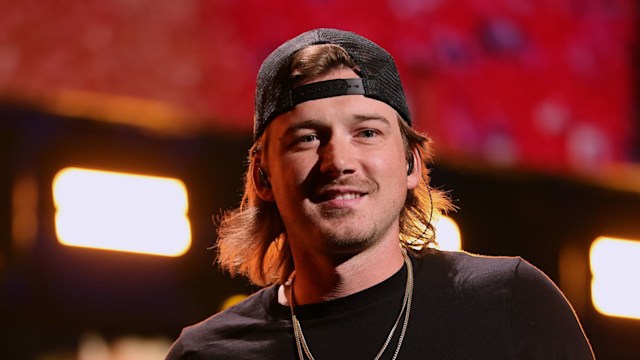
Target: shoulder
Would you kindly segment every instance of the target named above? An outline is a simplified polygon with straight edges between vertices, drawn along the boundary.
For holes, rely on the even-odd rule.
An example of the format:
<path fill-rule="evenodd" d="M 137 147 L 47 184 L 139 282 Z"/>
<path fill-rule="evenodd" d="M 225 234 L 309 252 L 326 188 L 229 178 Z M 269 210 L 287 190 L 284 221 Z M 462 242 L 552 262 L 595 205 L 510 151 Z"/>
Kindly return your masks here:
<path fill-rule="evenodd" d="M 512 271 L 523 259 L 519 257 L 509 256 L 491 256 L 475 254 L 464 251 L 437 251 L 431 255 L 441 257 L 451 264 L 455 265 L 456 269 L 466 272 L 470 270 L 476 271 L 480 270 L 481 273 L 492 274 Z"/>
<path fill-rule="evenodd" d="M 466 300 L 477 306 L 492 307 L 495 312 L 498 306 L 505 312 L 510 312 L 510 307 L 515 305 L 520 306 L 528 303 L 527 299 L 537 299 L 541 300 L 552 299 L 560 303 L 566 303 L 566 299 L 551 279 L 535 266 L 520 257 L 510 256 L 491 256 L 479 255 L 461 251 L 433 251 L 419 257 L 416 263 L 417 273 L 416 279 L 429 288 L 438 288 L 442 295 L 461 301 Z"/>
<path fill-rule="evenodd" d="M 200 322 L 184 328 L 178 338 L 174 343 L 167 357 L 167 360 L 207 358 L 213 353 L 224 354 L 225 349 L 233 339 L 242 338 L 244 334 L 262 327 L 273 319 L 273 302 L 275 302 L 276 286 L 271 286 L 253 294 L 243 301 Z"/>
<path fill-rule="evenodd" d="M 541 270 L 522 258 L 515 256 L 489 256 L 473 254 L 465 252 L 440 252 L 443 261 L 451 266 L 451 273 L 457 284 L 480 286 L 484 289 L 495 287 L 501 287 L 511 292 L 515 301 L 521 301 L 534 299 L 539 300 L 553 300 L 560 304 L 568 304 L 563 294 L 553 281 Z"/>
<path fill-rule="evenodd" d="M 592 359 L 593 355 L 588 341 L 573 309 L 559 288 L 544 272 L 520 257 L 496 257 L 475 255 L 463 252 L 442 252 L 433 255 L 450 268 L 449 273 L 456 290 L 467 298 L 473 298 L 475 304 L 489 304 L 485 309 L 489 314 L 491 308 L 498 306 L 502 307 L 506 327 L 510 328 L 515 348 L 519 355 L 534 359 L 545 359 L 564 354 L 569 358 L 584 359 Z"/>
<path fill-rule="evenodd" d="M 452 282 L 455 287 L 479 287 L 483 288 L 495 286 L 510 286 L 517 277 L 520 268 L 526 268 L 527 273 L 535 272 L 537 269 L 520 257 L 478 255 L 462 251 L 431 251 L 421 256 L 419 261 L 423 262 L 424 269 L 434 275 L 439 274 L 444 274 L 447 279 Z"/>

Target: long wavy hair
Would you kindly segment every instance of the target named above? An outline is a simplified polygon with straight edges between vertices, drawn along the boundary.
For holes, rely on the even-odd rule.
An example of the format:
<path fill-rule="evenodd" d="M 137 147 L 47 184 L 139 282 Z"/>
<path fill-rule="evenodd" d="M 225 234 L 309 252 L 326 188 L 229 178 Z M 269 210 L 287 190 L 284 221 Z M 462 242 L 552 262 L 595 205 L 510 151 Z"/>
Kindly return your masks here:
<path fill-rule="evenodd" d="M 253 176 L 257 160 L 264 148 L 269 134 L 268 130 L 257 140 L 249 151 L 247 172 L 245 176 L 244 193 L 239 208 L 224 213 L 218 224 L 217 261 L 220 267 L 228 271 L 232 276 L 239 275 L 245 276 L 254 284 L 262 286 L 285 282 L 294 270 L 294 262 L 284 226 L 275 203 L 262 200 L 257 194 Z M 452 209 L 452 205 L 445 193 L 430 186 L 429 167 L 432 161 L 432 153 L 431 140 L 425 135 L 413 129 L 398 115 L 398 119 L 408 162 L 412 160 L 412 150 L 417 149 L 420 158 L 416 160 L 422 162 L 421 179 L 417 187 L 408 191 L 404 206 L 400 214 L 400 233 L 399 244 L 415 253 L 424 253 L 424 249 L 437 247 L 433 220 L 439 215 Z M 315 78 L 336 68 L 347 67 L 358 73 L 358 67 L 342 47 L 336 45 L 327 44 L 310 46 L 293 55 L 291 69 L 291 81 L 296 84 Z"/>

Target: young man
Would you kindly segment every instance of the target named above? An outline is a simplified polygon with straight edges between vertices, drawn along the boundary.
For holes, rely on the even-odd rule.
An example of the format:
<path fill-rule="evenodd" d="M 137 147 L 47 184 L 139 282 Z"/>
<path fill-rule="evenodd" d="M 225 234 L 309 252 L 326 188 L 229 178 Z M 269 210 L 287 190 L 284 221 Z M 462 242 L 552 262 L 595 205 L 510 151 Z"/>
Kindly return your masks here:
<path fill-rule="evenodd" d="M 431 219 L 452 206 L 441 192 L 430 188 L 427 165 L 432 157 L 428 139 L 410 128 L 411 120 L 395 62 L 385 50 L 357 34 L 331 29 L 319 29 L 306 32 L 280 46 L 265 60 L 258 74 L 255 109 L 254 145 L 250 152 L 244 196 L 240 208 L 225 215 L 219 229 L 218 262 L 233 274 L 245 275 L 254 283 L 266 287 L 239 304 L 184 330 L 169 352 L 168 359 L 566 359 L 593 359 L 592 352 L 573 310 L 559 290 L 544 274 L 520 258 L 488 258 L 460 252 L 436 251 Z"/>

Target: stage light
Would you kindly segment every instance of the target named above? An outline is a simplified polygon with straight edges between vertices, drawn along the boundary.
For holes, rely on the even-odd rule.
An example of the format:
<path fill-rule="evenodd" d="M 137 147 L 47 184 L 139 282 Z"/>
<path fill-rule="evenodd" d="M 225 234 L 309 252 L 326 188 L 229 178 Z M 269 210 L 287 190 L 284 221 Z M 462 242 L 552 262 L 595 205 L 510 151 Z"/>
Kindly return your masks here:
<path fill-rule="evenodd" d="M 191 246 L 191 231 L 187 214 L 188 208 L 187 191 L 185 185 L 178 179 L 77 168 L 64 168 L 53 179 L 53 196 L 56 209 L 55 222 L 58 241 L 64 245 L 176 257 L 184 254 Z"/>
<path fill-rule="evenodd" d="M 227 309 L 239 303 L 244 300 L 248 297 L 248 295 L 242 294 L 237 294 L 229 297 L 225 300 L 221 306 L 220 311 Z"/>
<path fill-rule="evenodd" d="M 445 216 L 439 216 L 434 219 L 434 226 L 436 230 L 436 240 L 441 250 L 456 251 L 461 250 L 461 235 L 460 230 L 456 222 L 452 218 Z"/>
<path fill-rule="evenodd" d="M 622 317 L 640 319 L 640 284 L 635 277 L 640 273 L 640 241 L 629 240 L 606 237 L 600 237 L 593 241 L 590 251 L 590 263 L 592 275 L 592 301 L 597 311 L 608 316 Z"/>

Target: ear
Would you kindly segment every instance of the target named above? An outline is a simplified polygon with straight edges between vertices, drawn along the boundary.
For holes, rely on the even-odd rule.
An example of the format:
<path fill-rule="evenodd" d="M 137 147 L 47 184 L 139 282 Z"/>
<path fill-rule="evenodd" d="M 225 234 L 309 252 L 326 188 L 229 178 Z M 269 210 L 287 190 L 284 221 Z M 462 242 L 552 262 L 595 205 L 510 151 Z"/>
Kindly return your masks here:
<path fill-rule="evenodd" d="M 274 202 L 275 200 L 271 186 L 269 181 L 268 174 L 261 166 L 260 159 L 257 159 L 251 167 L 252 177 L 255 189 L 258 196 L 261 200 L 269 202 Z"/>
<path fill-rule="evenodd" d="M 423 162 L 420 156 L 419 152 L 415 147 L 411 151 L 412 156 L 410 156 L 408 160 L 407 168 L 412 170 L 407 175 L 407 189 L 411 190 L 417 187 L 421 179 L 422 175 L 422 164 Z M 408 163 L 412 161 L 412 164 Z"/>

